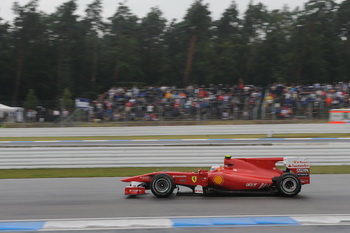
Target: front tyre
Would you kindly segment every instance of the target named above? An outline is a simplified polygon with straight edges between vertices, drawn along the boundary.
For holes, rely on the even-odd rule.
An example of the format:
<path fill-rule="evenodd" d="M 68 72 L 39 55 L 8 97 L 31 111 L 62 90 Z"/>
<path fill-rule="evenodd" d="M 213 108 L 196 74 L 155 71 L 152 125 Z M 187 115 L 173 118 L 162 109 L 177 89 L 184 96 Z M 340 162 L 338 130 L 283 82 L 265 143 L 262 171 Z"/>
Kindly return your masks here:
<path fill-rule="evenodd" d="M 297 195 L 301 190 L 301 182 L 300 180 L 295 174 L 291 173 L 285 173 L 279 177 L 276 183 L 276 186 L 279 194 L 283 196 L 289 197 Z"/>
<path fill-rule="evenodd" d="M 173 192 L 175 188 L 175 184 L 174 181 L 169 175 L 165 174 L 159 174 L 155 176 L 152 179 L 151 183 L 150 188 L 152 192 L 156 197 L 163 198 L 170 196 Z"/>

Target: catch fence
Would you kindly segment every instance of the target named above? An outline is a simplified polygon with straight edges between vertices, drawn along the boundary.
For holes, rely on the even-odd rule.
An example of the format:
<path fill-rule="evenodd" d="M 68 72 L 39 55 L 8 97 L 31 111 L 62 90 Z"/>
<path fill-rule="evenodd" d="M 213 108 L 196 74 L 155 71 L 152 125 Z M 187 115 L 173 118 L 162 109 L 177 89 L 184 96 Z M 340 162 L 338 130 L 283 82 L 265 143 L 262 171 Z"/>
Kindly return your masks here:
<path fill-rule="evenodd" d="M 138 99 L 137 98 L 132 101 L 103 99 L 89 102 L 88 107 L 83 108 L 76 107 L 73 100 L 66 101 L 62 100 L 44 101 L 33 102 L 30 107 L 26 102 L 6 102 L 2 101 L 1 103 L 8 106 L 22 108 L 22 111 L 8 112 L 0 112 L 0 123 L 49 123 L 65 125 L 73 125 L 80 122 L 119 122 L 174 121 L 204 121 L 217 120 L 224 121 L 247 120 L 280 120 L 303 119 L 308 120 L 329 118 L 329 110 L 349 106 L 339 106 L 339 104 L 327 105 L 324 100 L 295 100 L 292 104 L 286 105 L 277 99 L 271 101 L 265 98 L 266 94 L 258 93 L 258 95 L 245 94 L 228 96 L 223 99 L 197 98 L 193 98 L 183 99 L 179 98 L 171 99 L 157 99 L 147 100 L 146 98 Z"/>

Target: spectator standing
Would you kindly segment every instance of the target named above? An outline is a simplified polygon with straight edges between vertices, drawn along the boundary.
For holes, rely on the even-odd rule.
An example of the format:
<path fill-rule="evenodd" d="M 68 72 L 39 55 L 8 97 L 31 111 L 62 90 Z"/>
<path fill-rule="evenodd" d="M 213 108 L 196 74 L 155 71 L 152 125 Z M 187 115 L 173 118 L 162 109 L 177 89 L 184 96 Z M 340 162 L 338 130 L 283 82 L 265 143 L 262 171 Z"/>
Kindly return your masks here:
<path fill-rule="evenodd" d="M 59 122 L 60 118 L 59 120 L 60 116 L 60 111 L 58 110 L 54 110 L 53 112 L 54 122 Z"/>

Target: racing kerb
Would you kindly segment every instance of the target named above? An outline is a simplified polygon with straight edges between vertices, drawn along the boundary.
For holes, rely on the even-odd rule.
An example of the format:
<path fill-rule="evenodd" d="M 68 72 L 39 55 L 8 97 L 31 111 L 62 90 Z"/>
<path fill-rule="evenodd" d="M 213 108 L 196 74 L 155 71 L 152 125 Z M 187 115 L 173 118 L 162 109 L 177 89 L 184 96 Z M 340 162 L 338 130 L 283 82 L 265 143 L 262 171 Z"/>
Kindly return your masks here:
<path fill-rule="evenodd" d="M 291 226 L 314 225 L 350 225 L 350 215 L 301 215 L 299 216 L 234 216 L 204 217 L 164 218 L 129 218 L 107 219 L 77 219 L 55 220 L 31 221 L 0 221 L 0 232 L 21 231 L 49 231 L 58 230 L 63 231 L 82 230 L 115 229 L 165 228 L 196 227 L 235 227 L 274 226 Z"/>

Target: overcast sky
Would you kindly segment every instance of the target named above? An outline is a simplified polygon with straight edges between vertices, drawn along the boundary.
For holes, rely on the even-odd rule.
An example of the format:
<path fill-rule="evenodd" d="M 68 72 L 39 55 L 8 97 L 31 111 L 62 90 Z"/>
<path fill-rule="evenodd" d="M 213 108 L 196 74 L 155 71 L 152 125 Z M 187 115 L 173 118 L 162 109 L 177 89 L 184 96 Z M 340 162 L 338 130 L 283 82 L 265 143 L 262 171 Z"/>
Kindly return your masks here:
<path fill-rule="evenodd" d="M 128 0 L 127 3 L 133 13 L 140 17 L 144 17 L 149 12 L 151 7 L 158 7 L 163 13 L 166 19 L 170 20 L 175 18 L 181 20 L 184 16 L 187 10 L 193 2 L 193 0 Z M 269 10 L 280 9 L 285 5 L 287 5 L 292 9 L 298 6 L 302 8 L 306 0 L 254 0 L 254 3 L 260 2 L 267 6 Z M 231 4 L 232 0 L 204 0 L 205 3 L 208 3 L 213 19 L 218 19 L 224 11 Z M 53 13 L 57 7 L 68 0 L 39 0 L 39 10 L 43 11 L 46 13 Z M 0 17 L 8 21 L 13 19 L 12 7 L 14 0 L 0 0 Z M 107 18 L 113 15 L 118 7 L 118 3 L 125 1 L 126 0 L 103 0 L 103 7 L 104 9 L 103 16 Z M 77 0 L 78 5 L 78 9 L 77 13 L 80 15 L 84 15 L 84 11 L 87 4 L 91 3 L 94 0 Z M 239 10 L 241 14 L 246 10 L 249 0 L 236 0 Z M 29 0 L 17 0 L 21 6 L 29 2 Z"/>

